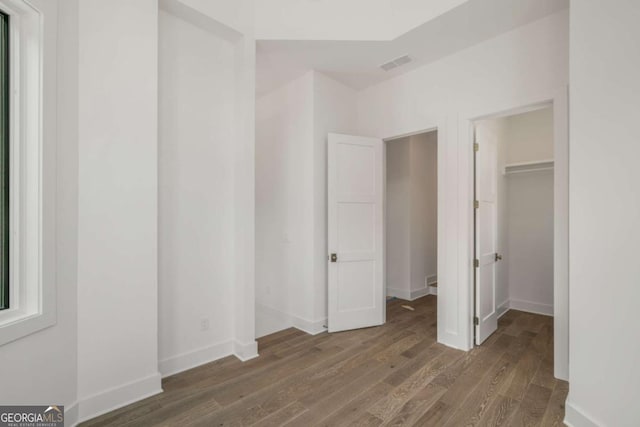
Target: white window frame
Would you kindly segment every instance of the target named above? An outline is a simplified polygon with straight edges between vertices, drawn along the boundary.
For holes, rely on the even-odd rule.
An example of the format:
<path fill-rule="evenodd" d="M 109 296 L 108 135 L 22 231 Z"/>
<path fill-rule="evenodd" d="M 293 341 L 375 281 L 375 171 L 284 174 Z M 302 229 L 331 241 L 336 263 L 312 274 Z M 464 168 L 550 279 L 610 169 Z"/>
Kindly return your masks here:
<path fill-rule="evenodd" d="M 52 325 L 56 323 L 56 303 L 55 280 L 43 281 L 43 122 L 42 118 L 43 104 L 43 15 L 26 0 L 0 0 L 0 10 L 9 15 L 10 51 L 10 195 L 10 253 L 9 308 L 0 312 L 0 346 Z"/>

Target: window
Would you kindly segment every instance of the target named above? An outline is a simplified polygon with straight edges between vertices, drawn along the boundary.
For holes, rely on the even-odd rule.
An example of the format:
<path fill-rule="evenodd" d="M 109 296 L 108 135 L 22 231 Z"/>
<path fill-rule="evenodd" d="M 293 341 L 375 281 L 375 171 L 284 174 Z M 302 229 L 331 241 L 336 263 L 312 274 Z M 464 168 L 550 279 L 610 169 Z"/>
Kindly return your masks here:
<path fill-rule="evenodd" d="M 10 142 L 9 125 L 10 121 L 9 112 L 9 29 L 9 17 L 0 10 L 0 310 L 9 309 L 9 303 L 9 223 L 9 150 Z"/>
<path fill-rule="evenodd" d="M 55 58 L 45 54 L 45 45 L 55 52 L 56 33 L 55 18 L 51 21 L 28 0 L 0 0 L 0 134 L 0 305 L 0 346 L 53 325 L 56 320 L 55 261 L 55 227 L 50 219 L 54 216 L 55 196 L 55 130 L 48 130 L 52 120 L 43 120 L 44 115 L 55 116 L 55 110 L 43 103 L 45 91 L 55 102 L 55 80 L 45 74 L 43 65 L 47 57 L 51 68 L 55 70 Z M 44 137 L 48 140 L 45 153 Z"/>

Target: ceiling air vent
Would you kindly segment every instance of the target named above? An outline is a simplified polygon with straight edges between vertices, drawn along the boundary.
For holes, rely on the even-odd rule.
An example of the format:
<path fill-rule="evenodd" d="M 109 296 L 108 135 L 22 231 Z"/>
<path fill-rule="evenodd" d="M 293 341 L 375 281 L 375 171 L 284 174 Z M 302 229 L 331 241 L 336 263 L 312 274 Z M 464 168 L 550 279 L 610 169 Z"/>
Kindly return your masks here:
<path fill-rule="evenodd" d="M 408 63 L 412 61 L 412 59 L 407 55 L 405 55 L 383 64 L 379 67 L 386 71 L 388 71 L 392 69 L 403 65 Z"/>

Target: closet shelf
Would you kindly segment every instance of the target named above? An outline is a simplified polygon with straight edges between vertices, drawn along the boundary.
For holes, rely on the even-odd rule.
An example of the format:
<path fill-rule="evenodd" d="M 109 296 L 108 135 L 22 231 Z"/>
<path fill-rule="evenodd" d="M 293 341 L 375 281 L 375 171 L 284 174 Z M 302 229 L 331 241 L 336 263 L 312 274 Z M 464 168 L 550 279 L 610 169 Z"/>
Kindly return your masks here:
<path fill-rule="evenodd" d="M 508 175 L 522 173 L 526 173 L 542 171 L 553 170 L 554 168 L 554 159 L 531 162 L 509 164 L 505 166 L 503 173 L 504 175 Z"/>

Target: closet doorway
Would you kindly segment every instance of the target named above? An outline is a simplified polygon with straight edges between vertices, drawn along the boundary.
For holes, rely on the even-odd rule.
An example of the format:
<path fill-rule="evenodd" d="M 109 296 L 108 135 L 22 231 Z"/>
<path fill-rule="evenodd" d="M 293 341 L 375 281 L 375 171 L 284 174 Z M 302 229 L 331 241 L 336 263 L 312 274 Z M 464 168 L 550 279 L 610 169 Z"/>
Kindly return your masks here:
<path fill-rule="evenodd" d="M 522 113 L 475 122 L 474 168 L 475 172 L 474 189 L 474 309 L 475 342 L 478 346 L 497 329 L 499 318 L 511 310 L 553 317 L 554 289 L 554 130 L 553 107 L 548 105 Z"/>

